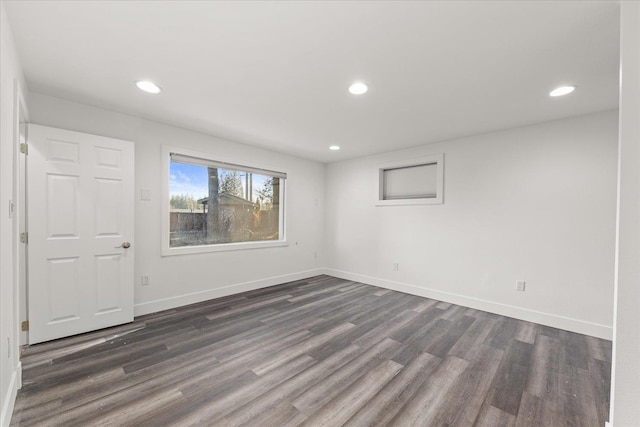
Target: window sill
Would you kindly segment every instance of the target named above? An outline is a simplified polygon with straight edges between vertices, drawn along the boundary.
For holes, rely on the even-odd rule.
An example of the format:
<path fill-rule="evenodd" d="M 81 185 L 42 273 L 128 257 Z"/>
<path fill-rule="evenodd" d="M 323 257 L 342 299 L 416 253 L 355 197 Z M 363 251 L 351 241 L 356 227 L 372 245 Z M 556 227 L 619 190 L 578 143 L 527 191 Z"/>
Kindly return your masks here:
<path fill-rule="evenodd" d="M 213 245 L 187 246 L 170 248 L 166 247 L 162 247 L 162 256 L 171 256 L 193 254 L 219 252 L 223 252 L 239 250 L 246 250 L 279 247 L 284 247 L 288 246 L 288 242 L 279 240 L 277 241 L 251 242 L 232 243 Z"/>
<path fill-rule="evenodd" d="M 439 204 L 443 204 L 442 197 L 435 197 L 433 198 L 404 199 L 384 200 L 380 200 L 376 201 L 375 206 L 393 206 L 416 205 L 424 205 Z"/>

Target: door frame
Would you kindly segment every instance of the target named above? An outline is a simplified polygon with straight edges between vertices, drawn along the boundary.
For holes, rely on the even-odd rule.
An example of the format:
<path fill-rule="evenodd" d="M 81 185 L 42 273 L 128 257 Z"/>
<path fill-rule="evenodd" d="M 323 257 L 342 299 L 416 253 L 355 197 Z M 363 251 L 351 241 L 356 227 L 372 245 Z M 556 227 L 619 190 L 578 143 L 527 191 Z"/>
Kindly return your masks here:
<path fill-rule="evenodd" d="M 14 130 L 13 142 L 14 150 L 13 163 L 14 169 L 13 190 L 13 206 L 11 206 L 13 218 L 13 229 L 15 233 L 13 241 L 14 269 L 13 267 L 14 301 L 13 299 L 15 321 L 16 353 L 18 362 L 18 389 L 22 386 L 20 353 L 20 348 L 28 343 L 28 332 L 21 331 L 21 324 L 28 319 L 26 296 L 28 283 L 27 274 L 27 259 L 26 248 L 20 241 L 21 230 L 27 232 L 26 213 L 26 160 L 20 150 L 21 134 L 26 144 L 26 125 L 29 121 L 29 114 L 23 90 L 19 80 L 14 78 Z"/>

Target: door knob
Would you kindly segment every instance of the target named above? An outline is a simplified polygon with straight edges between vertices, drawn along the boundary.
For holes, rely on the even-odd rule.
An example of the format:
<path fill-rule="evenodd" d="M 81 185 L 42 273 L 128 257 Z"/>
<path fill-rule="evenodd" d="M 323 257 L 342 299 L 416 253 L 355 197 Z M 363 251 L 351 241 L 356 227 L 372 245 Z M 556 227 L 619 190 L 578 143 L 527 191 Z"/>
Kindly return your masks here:
<path fill-rule="evenodd" d="M 130 243 L 125 241 L 126 242 L 123 242 L 120 246 L 114 247 L 117 248 L 121 248 L 128 249 L 131 245 Z"/>

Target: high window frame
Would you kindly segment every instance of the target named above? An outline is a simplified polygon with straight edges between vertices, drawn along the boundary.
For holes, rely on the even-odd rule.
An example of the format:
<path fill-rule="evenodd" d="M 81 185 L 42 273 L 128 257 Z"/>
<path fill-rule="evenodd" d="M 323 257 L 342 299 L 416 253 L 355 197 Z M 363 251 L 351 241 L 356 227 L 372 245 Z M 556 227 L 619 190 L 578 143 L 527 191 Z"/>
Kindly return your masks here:
<path fill-rule="evenodd" d="M 415 205 L 440 204 L 444 204 L 444 154 L 440 153 L 408 160 L 401 160 L 382 164 L 378 166 L 378 182 L 375 205 L 380 206 Z M 435 181 L 432 186 L 428 184 L 429 189 L 425 192 L 421 185 L 407 185 L 408 189 L 404 196 L 389 196 L 385 193 L 388 187 L 386 181 L 390 176 L 389 172 L 396 173 L 406 171 L 410 173 L 422 167 L 426 167 L 424 170 L 434 168 Z M 403 177 L 397 177 L 398 181 L 402 181 Z"/>

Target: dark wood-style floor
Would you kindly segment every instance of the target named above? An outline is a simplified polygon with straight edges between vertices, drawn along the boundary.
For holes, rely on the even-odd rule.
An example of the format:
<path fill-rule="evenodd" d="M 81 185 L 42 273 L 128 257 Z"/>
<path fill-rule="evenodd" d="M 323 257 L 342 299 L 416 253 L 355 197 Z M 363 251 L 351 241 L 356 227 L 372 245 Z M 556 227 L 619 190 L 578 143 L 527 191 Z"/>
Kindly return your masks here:
<path fill-rule="evenodd" d="M 611 352 L 611 342 L 458 306 L 325 276 L 304 280 L 140 317 L 132 324 L 29 347 L 23 355 L 23 388 L 19 391 L 11 426 L 86 426 L 105 425 L 166 426 L 170 425 L 327 426 L 603 426 L 608 417 Z"/>

